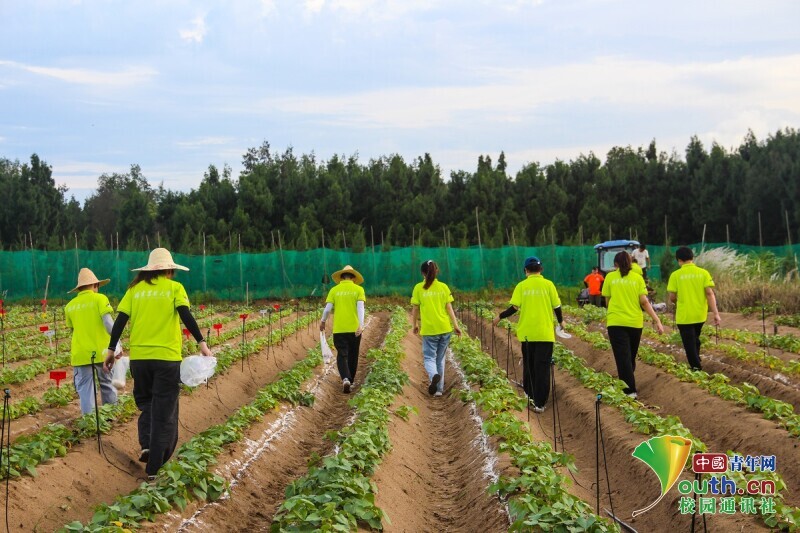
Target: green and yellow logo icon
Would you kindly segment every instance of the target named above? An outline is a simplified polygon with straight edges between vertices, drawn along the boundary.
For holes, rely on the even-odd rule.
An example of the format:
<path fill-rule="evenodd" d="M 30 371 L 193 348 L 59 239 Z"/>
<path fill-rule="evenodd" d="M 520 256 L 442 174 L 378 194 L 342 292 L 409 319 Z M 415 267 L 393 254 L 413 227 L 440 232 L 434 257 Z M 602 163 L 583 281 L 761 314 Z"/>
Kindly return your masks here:
<path fill-rule="evenodd" d="M 691 440 L 678 436 L 666 435 L 652 438 L 638 445 L 632 455 L 649 466 L 659 478 L 661 485 L 661 495 L 647 507 L 635 511 L 631 514 L 634 517 L 648 511 L 658 504 L 676 482 L 684 468 L 691 449 Z"/>

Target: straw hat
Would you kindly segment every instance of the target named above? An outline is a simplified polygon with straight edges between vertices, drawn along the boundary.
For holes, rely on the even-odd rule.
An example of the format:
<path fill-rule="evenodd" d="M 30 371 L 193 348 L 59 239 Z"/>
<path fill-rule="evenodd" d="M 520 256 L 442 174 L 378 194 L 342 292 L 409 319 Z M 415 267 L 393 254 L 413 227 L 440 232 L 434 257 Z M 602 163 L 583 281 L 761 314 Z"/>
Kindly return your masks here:
<path fill-rule="evenodd" d="M 81 268 L 78 275 L 78 279 L 76 287 L 69 291 L 69 293 L 76 292 L 78 291 L 80 287 L 89 286 L 96 284 L 99 284 L 99 286 L 103 286 L 109 283 L 110 279 L 99 280 L 93 272 L 88 268 Z"/>
<path fill-rule="evenodd" d="M 351 274 L 355 276 L 354 283 L 359 285 L 364 282 L 363 276 L 350 265 L 346 265 L 343 269 L 333 273 L 331 277 L 337 284 L 341 282 L 341 276 L 344 274 Z"/>
<path fill-rule="evenodd" d="M 146 266 L 140 268 L 132 269 L 132 271 L 147 271 L 170 270 L 178 270 L 189 271 L 189 268 L 175 263 L 170 252 L 164 248 L 156 248 L 150 252 L 148 263 Z"/>

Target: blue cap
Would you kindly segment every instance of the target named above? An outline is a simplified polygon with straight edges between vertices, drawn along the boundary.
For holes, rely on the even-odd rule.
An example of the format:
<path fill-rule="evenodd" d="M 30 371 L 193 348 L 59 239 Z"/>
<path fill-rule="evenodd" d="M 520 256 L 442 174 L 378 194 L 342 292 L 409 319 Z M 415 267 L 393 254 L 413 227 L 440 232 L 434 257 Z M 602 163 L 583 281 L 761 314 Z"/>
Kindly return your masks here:
<path fill-rule="evenodd" d="M 524 265 L 525 268 L 528 268 L 532 266 L 541 266 L 541 262 L 538 257 L 533 256 L 526 258 Z"/>

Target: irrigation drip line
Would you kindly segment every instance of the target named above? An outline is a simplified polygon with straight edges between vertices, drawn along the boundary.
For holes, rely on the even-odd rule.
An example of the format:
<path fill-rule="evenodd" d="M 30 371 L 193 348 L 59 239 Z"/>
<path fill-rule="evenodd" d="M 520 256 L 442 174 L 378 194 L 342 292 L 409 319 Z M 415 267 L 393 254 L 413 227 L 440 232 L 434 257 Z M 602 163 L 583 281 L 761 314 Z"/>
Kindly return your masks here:
<path fill-rule="evenodd" d="M 695 491 L 694 498 L 695 506 L 694 511 L 692 515 L 692 518 L 690 532 L 693 533 L 695 532 L 695 525 L 697 513 L 698 495 Z M 707 532 L 706 515 L 702 513 L 703 528 L 704 532 Z M 699 482 L 701 478 L 701 474 L 697 473 L 695 475 L 695 482 Z"/>
<path fill-rule="evenodd" d="M 91 357 L 92 378 L 94 405 L 95 403 L 95 411 L 96 431 L 98 446 L 98 451 L 111 466 L 124 473 L 131 476 L 135 476 L 133 473 L 120 467 L 112 462 L 108 457 L 102 445 L 100 426 L 99 405 L 97 394 L 97 390 L 98 370 L 95 363 L 96 352 L 93 351 Z"/>
<path fill-rule="evenodd" d="M 11 398 L 10 389 L 6 388 L 4 391 L 4 397 L 2 415 L 2 420 L 0 420 L 0 464 L 2 464 L 3 447 L 4 443 L 6 447 L 6 484 L 5 507 L 5 520 L 7 532 L 10 532 L 9 521 L 9 491 L 10 469 L 10 454 L 11 432 L 11 416 L 9 403 Z"/>
<path fill-rule="evenodd" d="M 602 447 L 603 460 L 605 472 L 608 497 L 612 516 L 615 515 L 611 494 L 610 483 L 610 477 L 608 471 L 604 437 L 600 415 L 600 407 L 602 394 L 597 394 L 595 403 L 596 423 L 596 514 L 600 515 L 600 473 L 599 466 L 600 448 Z"/>

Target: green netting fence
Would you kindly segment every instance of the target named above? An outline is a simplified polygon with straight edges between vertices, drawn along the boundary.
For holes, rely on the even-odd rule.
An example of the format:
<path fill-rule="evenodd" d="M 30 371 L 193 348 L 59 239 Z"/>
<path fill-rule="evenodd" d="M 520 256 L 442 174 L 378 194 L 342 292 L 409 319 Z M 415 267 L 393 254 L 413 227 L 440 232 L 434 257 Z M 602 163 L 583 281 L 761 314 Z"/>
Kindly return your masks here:
<path fill-rule="evenodd" d="M 419 266 L 425 260 L 432 259 L 440 265 L 440 278 L 458 292 L 473 292 L 483 289 L 504 289 L 512 287 L 523 277 L 522 268 L 525 257 L 536 255 L 542 260 L 546 276 L 558 285 L 578 287 L 597 259 L 593 246 L 560 246 L 516 247 L 508 246 L 501 248 L 396 248 L 386 251 L 368 249 L 362 252 L 322 249 L 303 251 L 277 251 L 266 253 L 236 253 L 214 256 L 172 254 L 177 262 L 190 268 L 190 272 L 179 272 L 176 279 L 183 283 L 189 294 L 206 293 L 209 297 L 232 300 L 263 298 L 284 298 L 320 296 L 330 284 L 328 276 L 348 263 L 364 274 L 367 295 L 409 295 L 414 284 L 421 280 Z M 48 299 L 63 299 L 76 282 L 78 269 L 90 267 L 100 279 L 111 278 L 111 283 L 102 289 L 109 296 L 121 297 L 133 276 L 130 270 L 146 265 L 149 252 L 68 250 L 64 251 L 30 251 L 0 252 L 0 295 L 9 302 L 25 298 L 43 299 L 47 287 Z M 771 252 L 780 256 L 800 253 L 800 246 L 763 247 L 705 243 L 705 248 L 727 246 L 742 252 Z M 648 245 L 652 262 L 651 277 L 660 278 L 659 262 L 665 247 Z M 701 245 L 691 245 L 696 251 Z"/>

